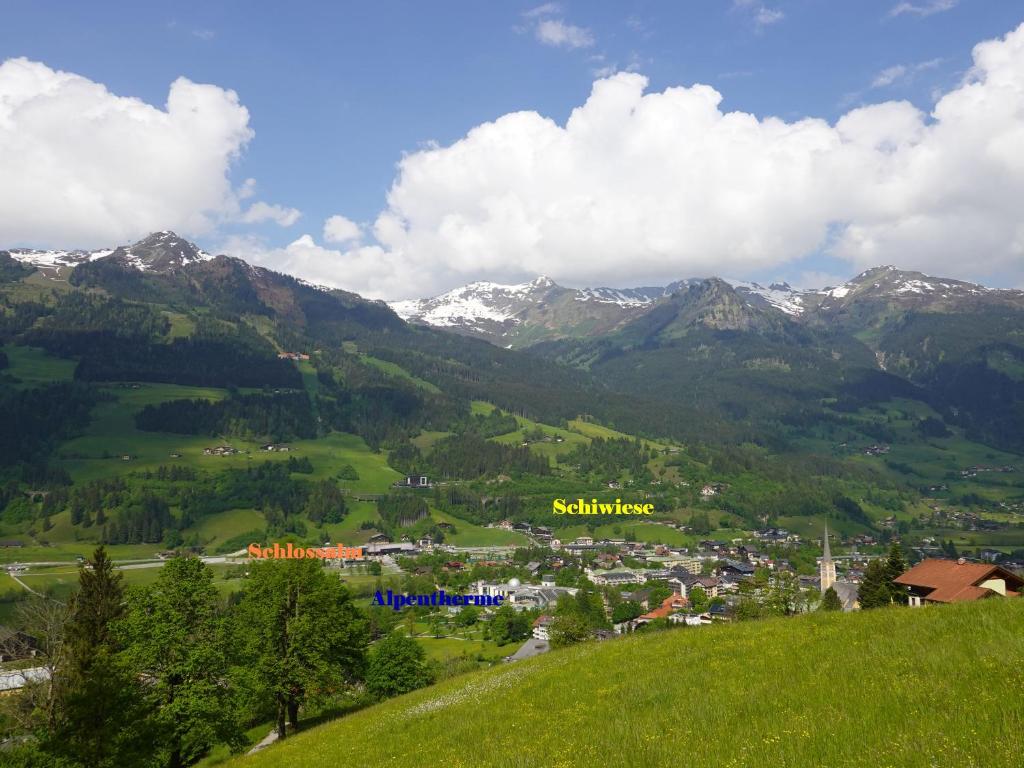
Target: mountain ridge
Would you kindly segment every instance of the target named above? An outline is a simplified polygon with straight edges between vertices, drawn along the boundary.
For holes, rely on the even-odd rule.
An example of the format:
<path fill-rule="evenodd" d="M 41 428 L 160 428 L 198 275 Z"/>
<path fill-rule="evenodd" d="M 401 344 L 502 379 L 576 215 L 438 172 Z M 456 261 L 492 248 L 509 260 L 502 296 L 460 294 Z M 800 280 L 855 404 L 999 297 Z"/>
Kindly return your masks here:
<path fill-rule="evenodd" d="M 406 321 L 482 337 L 506 346 L 525 347 L 541 341 L 602 335 L 619 329 L 688 288 L 715 281 L 729 285 L 749 308 L 765 310 L 808 324 L 822 324 L 851 315 L 853 306 L 871 303 L 873 312 L 883 303 L 913 310 L 961 311 L 995 305 L 1024 309 L 1024 291 L 989 287 L 956 279 L 935 277 L 890 266 L 879 266 L 862 272 L 838 286 L 815 289 L 797 289 L 784 282 L 774 282 L 766 286 L 756 282 L 717 277 L 682 279 L 661 287 L 617 288 L 607 287 L 566 288 L 543 276 L 525 284 L 507 285 L 490 282 L 474 282 L 430 298 L 387 303 Z"/>

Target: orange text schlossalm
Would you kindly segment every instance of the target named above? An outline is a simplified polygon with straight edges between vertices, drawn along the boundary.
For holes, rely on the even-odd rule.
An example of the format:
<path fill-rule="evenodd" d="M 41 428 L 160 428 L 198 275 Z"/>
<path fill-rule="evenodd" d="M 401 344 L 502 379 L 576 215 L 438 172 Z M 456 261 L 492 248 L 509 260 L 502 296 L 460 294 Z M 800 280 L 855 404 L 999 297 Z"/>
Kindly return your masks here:
<path fill-rule="evenodd" d="M 256 543 L 251 543 L 248 548 L 248 552 L 251 557 L 262 559 L 363 559 L 363 547 L 345 547 L 340 544 L 329 547 L 310 548 L 297 547 L 288 541 L 285 546 L 275 543 L 271 546 L 262 547 Z"/>

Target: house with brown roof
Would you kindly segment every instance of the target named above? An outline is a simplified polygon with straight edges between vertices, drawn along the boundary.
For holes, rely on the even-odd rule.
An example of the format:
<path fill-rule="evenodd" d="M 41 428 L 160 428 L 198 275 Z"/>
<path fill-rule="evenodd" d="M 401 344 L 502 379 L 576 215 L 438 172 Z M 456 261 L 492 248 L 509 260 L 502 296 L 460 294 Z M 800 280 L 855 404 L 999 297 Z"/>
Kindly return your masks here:
<path fill-rule="evenodd" d="M 680 595 L 674 594 L 664 599 L 660 606 L 637 618 L 634 623 L 637 625 L 644 624 L 657 619 L 663 618 L 667 618 L 676 611 L 685 609 L 688 605 L 688 600 Z"/>
<path fill-rule="evenodd" d="M 977 600 L 995 596 L 1018 597 L 1024 589 L 1024 578 L 1002 567 L 989 563 L 970 563 L 962 558 L 958 560 L 936 559 L 926 559 L 896 578 L 894 582 L 907 588 L 910 606 L 919 606 L 926 603 L 948 603 Z"/>

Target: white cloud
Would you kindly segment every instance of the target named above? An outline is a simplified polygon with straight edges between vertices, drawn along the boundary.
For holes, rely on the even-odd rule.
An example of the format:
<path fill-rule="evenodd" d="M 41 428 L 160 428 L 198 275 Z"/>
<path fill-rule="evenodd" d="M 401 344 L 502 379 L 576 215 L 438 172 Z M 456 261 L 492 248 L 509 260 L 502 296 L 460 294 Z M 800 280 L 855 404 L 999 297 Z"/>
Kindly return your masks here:
<path fill-rule="evenodd" d="M 252 263 L 297 276 L 319 285 L 350 290 L 357 285 L 365 296 L 377 298 L 387 295 L 386 289 L 393 284 L 397 276 L 389 270 L 395 265 L 384 262 L 385 253 L 380 246 L 374 245 L 353 247 L 343 251 L 318 245 L 310 234 L 304 234 L 283 248 L 269 248 L 263 240 L 249 236 L 232 236 L 223 241 L 218 251 L 240 257 Z"/>
<path fill-rule="evenodd" d="M 925 17 L 950 10 L 958 4 L 958 0 L 927 0 L 917 3 L 911 2 L 901 2 L 891 8 L 887 15 L 893 17 L 907 14 Z"/>
<path fill-rule="evenodd" d="M 784 20 L 785 14 L 780 10 L 766 7 L 757 0 L 733 0 L 732 10 L 748 13 L 753 21 L 756 28 L 760 30 Z"/>
<path fill-rule="evenodd" d="M 342 243 L 359 240 L 362 235 L 359 225 L 342 215 L 334 215 L 325 220 L 323 231 L 323 238 L 326 242 L 335 243 Z"/>
<path fill-rule="evenodd" d="M 170 229 L 194 236 L 209 231 L 221 218 L 237 215 L 238 201 L 227 176 L 231 164 L 253 135 L 247 111 L 233 91 L 180 78 L 171 83 L 166 104 L 162 109 L 135 98 L 120 97 L 86 78 L 19 57 L 0 63 L 0 244 L 13 245 L 96 247 L 127 242 L 150 231 Z"/>
<path fill-rule="evenodd" d="M 216 35 L 214 30 L 203 28 L 193 29 L 191 33 L 194 37 L 204 41 L 210 41 L 214 39 Z"/>
<path fill-rule="evenodd" d="M 758 27 L 763 27 L 771 25 L 780 21 L 784 18 L 784 14 L 781 10 L 762 7 L 757 10 L 754 17 L 755 23 Z"/>
<path fill-rule="evenodd" d="M 301 240 L 266 258 L 333 282 L 374 297 L 401 298 L 429 295 L 473 279 L 516 280 L 542 273 L 569 284 L 647 285 L 688 276 L 780 272 L 819 250 L 850 263 L 851 271 L 882 263 L 977 279 L 1001 273 L 1019 277 L 1024 263 L 1024 223 L 1018 211 L 1024 188 L 1024 27 L 976 47 L 971 78 L 940 98 L 929 117 L 906 101 L 888 101 L 851 110 L 836 123 L 810 118 L 793 121 L 720 110 L 721 95 L 707 84 L 647 93 L 645 77 L 624 72 L 595 83 L 590 97 L 561 125 L 534 112 L 515 112 L 476 127 L 453 145 L 430 147 L 406 155 L 372 231 L 379 245 L 332 251 Z"/>
<path fill-rule="evenodd" d="M 569 24 L 559 19 L 543 19 L 536 25 L 535 34 L 537 40 L 547 45 L 572 49 L 583 48 L 593 46 L 595 42 L 594 37 L 590 30 Z"/>
<path fill-rule="evenodd" d="M 934 59 L 910 65 L 899 64 L 884 69 L 877 74 L 871 84 L 872 89 L 886 87 L 898 82 L 912 80 L 918 73 L 938 67 L 941 63 L 942 59 Z"/>
<path fill-rule="evenodd" d="M 526 18 L 534 18 L 542 16 L 556 15 L 562 12 L 562 6 L 556 2 L 548 2 L 525 11 L 522 16 Z"/>
<path fill-rule="evenodd" d="M 240 200 L 247 199 L 253 196 L 256 190 L 256 180 L 250 177 L 245 179 L 240 187 L 236 191 L 236 197 Z"/>
<path fill-rule="evenodd" d="M 296 209 L 259 201 L 254 203 L 240 216 L 239 220 L 244 223 L 259 223 L 271 221 L 283 227 L 292 226 L 301 216 L 301 212 Z"/>
<path fill-rule="evenodd" d="M 871 87 L 876 88 L 888 86 L 900 79 L 906 74 L 907 68 L 903 65 L 895 65 L 882 70 L 872 81 Z"/>

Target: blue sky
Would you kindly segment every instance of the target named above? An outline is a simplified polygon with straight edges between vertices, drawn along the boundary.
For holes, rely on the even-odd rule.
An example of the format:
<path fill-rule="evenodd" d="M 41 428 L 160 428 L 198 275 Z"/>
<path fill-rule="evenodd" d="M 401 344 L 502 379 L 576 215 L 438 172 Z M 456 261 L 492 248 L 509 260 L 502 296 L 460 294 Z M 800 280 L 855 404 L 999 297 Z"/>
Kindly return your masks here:
<path fill-rule="evenodd" d="M 255 198 L 302 212 L 290 226 L 222 217 L 212 226 L 196 227 L 195 238 L 209 247 L 246 243 L 269 254 L 308 232 L 319 249 L 324 219 L 338 213 L 364 226 L 366 246 L 375 243 L 370 227 L 384 209 L 403 154 L 455 143 L 476 126 L 519 110 L 535 111 L 563 126 L 571 111 L 586 102 L 595 79 L 624 69 L 647 76 L 646 93 L 698 83 L 712 85 L 723 97 L 718 109 L 795 122 L 810 116 L 832 123 L 859 105 L 907 99 L 927 114 L 938 96 L 958 87 L 971 65 L 974 44 L 1006 35 L 1024 20 L 1021 3 L 978 0 L 941 0 L 829 2 L 825 0 L 546 3 L 454 2 L 267 3 L 263 2 L 93 3 L 5 2 L 0 30 L 0 60 L 22 57 L 105 86 L 111 93 L 162 108 L 176 77 L 235 91 L 254 134 L 225 172 L 233 189 L 255 178 Z M 792 259 L 749 263 L 749 276 L 760 278 L 852 273 L 849 261 L 816 246 Z M 1013 282 L 1019 278 L 1003 259 L 985 277 Z M 472 269 L 454 269 L 442 283 L 475 276 Z M 519 272 L 510 267 L 497 276 L 515 278 Z M 556 277 L 573 282 L 569 267 Z M 620 276 L 612 270 L 584 277 Z"/>

